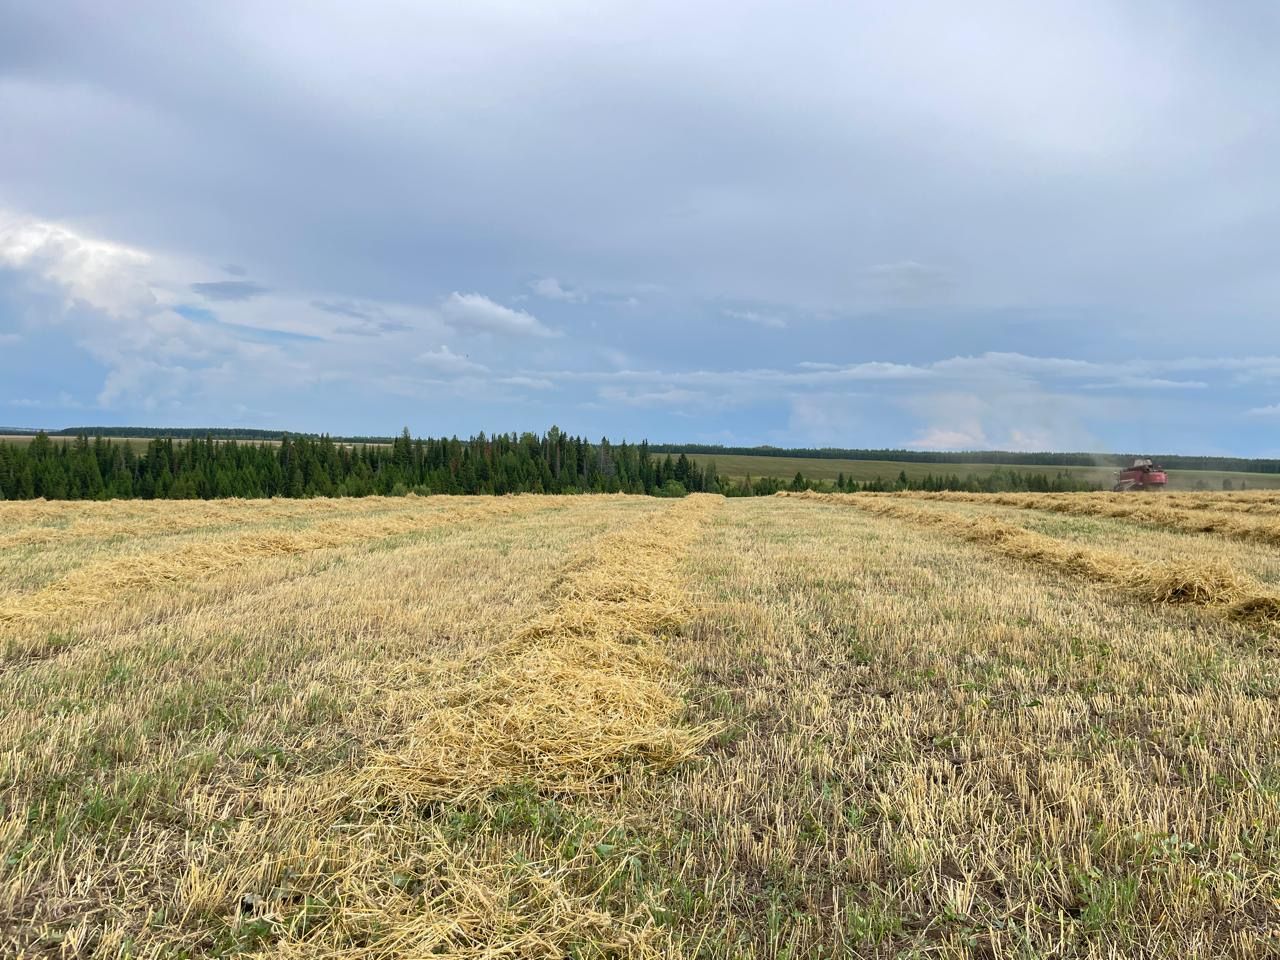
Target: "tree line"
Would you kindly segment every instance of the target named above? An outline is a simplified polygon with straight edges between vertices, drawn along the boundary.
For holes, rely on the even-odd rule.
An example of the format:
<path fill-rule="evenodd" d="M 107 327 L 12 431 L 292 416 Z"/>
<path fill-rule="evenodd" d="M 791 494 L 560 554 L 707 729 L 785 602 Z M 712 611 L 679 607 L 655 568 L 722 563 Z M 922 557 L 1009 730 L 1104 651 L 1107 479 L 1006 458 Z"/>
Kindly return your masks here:
<path fill-rule="evenodd" d="M 986 474 L 961 477 L 956 474 L 927 474 L 922 477 L 910 478 L 903 469 L 896 478 L 886 479 L 878 477 L 861 482 L 840 472 L 834 482 L 817 481 L 807 478 L 799 470 L 790 482 L 772 477 L 753 478 L 749 476 L 727 483 L 722 492 L 729 496 L 755 496 L 770 495 L 784 490 L 794 492 L 813 490 L 821 492 L 896 492 L 900 491 L 1022 492 L 1046 493 L 1095 491 L 1101 489 L 1099 485 L 1085 481 L 1071 473 L 1060 471 L 1052 475 L 1045 473 L 997 469 Z"/>
<path fill-rule="evenodd" d="M 999 470 L 985 476 L 930 475 L 912 480 L 903 471 L 896 479 L 859 482 L 840 474 L 835 483 L 812 480 L 798 472 L 790 481 L 774 477 L 730 479 L 719 475 L 713 460 L 702 466 L 684 454 L 656 454 L 647 443 L 629 444 L 571 436 L 554 427 L 545 434 L 482 434 L 469 438 L 412 438 L 407 429 L 389 444 L 347 444 L 325 436 L 284 436 L 278 443 L 217 440 L 212 434 L 199 441 L 154 436 L 141 448 L 102 436 L 57 440 L 42 432 L 25 443 L 0 442 L 0 497 L 7 499 L 191 499 L 393 495 L 615 492 L 677 497 L 692 492 L 722 493 L 727 496 L 767 496 L 783 490 L 889 491 L 893 490 L 1054 491 L 1091 489 L 1071 476 Z"/>
<path fill-rule="evenodd" d="M 544 434 L 479 435 L 471 438 L 412 438 L 407 429 L 390 444 L 344 444 L 327 437 L 284 437 L 277 443 L 245 443 L 212 437 L 182 442 L 171 437 L 153 437 L 142 449 L 101 436 L 57 441 L 42 433 L 23 443 L 0 443 L 0 494 L 7 499 L 108 499 L 112 498 L 187 499 L 391 495 L 617 492 L 679 497 L 689 492 L 720 492 L 721 484 L 713 463 L 701 468 L 684 455 L 655 457 L 646 444 L 612 444 L 605 438 L 596 443 L 552 429 Z"/>
<path fill-rule="evenodd" d="M 708 457 L 733 455 L 947 464 L 1058 467 L 1078 466 L 1127 467 L 1138 454 L 1115 454 L 1075 452 L 947 451 L 906 450 L 902 449 L 742 447 L 698 444 L 651 444 L 650 453 Z M 336 444 L 390 444 L 396 439 L 391 436 L 354 435 L 342 436 L 235 427 L 189 428 L 153 427 L 96 427 L 70 427 L 46 432 L 49 437 L 167 438 L 191 440 L 213 439 L 266 441 L 286 438 L 318 440 L 327 435 Z M 1270 459 L 1168 454 L 1151 457 L 1169 469 L 1269 473 L 1280 473 L 1280 460 Z M 12 428 L 15 433 L 34 434 L 38 431 Z"/>

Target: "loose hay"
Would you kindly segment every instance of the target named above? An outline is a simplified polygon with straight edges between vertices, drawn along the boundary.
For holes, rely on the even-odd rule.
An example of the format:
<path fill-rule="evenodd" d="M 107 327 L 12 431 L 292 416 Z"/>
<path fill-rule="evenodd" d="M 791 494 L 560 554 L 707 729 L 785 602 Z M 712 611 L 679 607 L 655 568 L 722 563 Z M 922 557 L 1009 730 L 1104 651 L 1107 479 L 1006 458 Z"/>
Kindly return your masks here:
<path fill-rule="evenodd" d="M 1094 548 L 1070 546 L 1057 539 L 988 516 L 973 518 L 961 517 L 906 505 L 901 498 L 854 494 L 825 494 L 808 491 L 798 494 L 778 494 L 845 504 L 877 514 L 944 529 L 970 542 L 988 545 L 1001 554 L 1119 587 L 1139 599 L 1152 603 L 1191 604 L 1219 610 L 1231 618 L 1264 622 L 1280 622 L 1280 593 L 1220 562 L 1140 562 L 1127 555 Z M 993 495 L 991 500 L 978 502 L 1003 503 L 1003 495 Z"/>
<path fill-rule="evenodd" d="M 1266 501 L 1250 500 L 1243 504 L 1222 499 L 1203 501 L 1175 500 L 1173 496 L 1145 497 L 1132 494 L 975 494 L 960 492 L 923 493 L 919 492 L 904 492 L 893 496 L 908 499 L 953 501 L 991 504 L 1077 516 L 1107 517 L 1180 532 L 1213 534 L 1241 541 L 1272 545 L 1280 544 L 1280 520 L 1273 514 L 1258 512 L 1267 506 Z"/>
<path fill-rule="evenodd" d="M 375 790 L 419 800 L 466 801 L 518 782 L 563 793 L 590 793 L 631 762 L 659 768 L 687 760 L 719 729 L 714 724 L 688 728 L 677 723 L 682 702 L 662 653 L 655 644 L 689 616 L 690 604 L 675 575 L 678 558 L 715 498 L 693 496 L 654 522 L 647 521 L 597 543 L 559 585 L 557 605 L 529 622 L 488 660 L 465 667 L 461 681 L 418 705 L 421 715 L 401 744 L 376 756 L 367 774 Z"/>
<path fill-rule="evenodd" d="M 356 836 L 332 833 L 307 840 L 288 861 L 299 865 L 282 896 L 264 899 L 249 919 L 269 923 L 281 932 L 277 942 L 254 956 L 319 960 L 396 960 L 406 957 L 446 956 L 468 960 L 505 957 L 560 959 L 590 943 L 593 956 L 659 957 L 651 919 L 640 909 L 618 916 L 601 910 L 579 891 L 599 873 L 590 842 L 575 856 L 533 859 L 520 843 L 494 847 L 491 841 L 457 841 L 438 832 L 424 834 L 420 825 L 386 823 L 363 828 Z M 304 897 L 309 910 L 299 911 L 297 901 Z"/>
<path fill-rule="evenodd" d="M 231 540 L 189 543 L 167 551 L 115 558 L 83 567 L 38 590 L 9 596 L 0 603 L 0 623 L 41 619 L 88 607 L 118 602 L 130 591 L 191 583 L 258 560 L 306 553 L 371 540 L 421 532 L 434 527 L 545 508 L 545 504 L 532 496 L 496 498 L 489 503 L 443 511 L 322 521 L 299 532 L 267 532 L 242 535 Z"/>
<path fill-rule="evenodd" d="M 650 652 L 654 678 L 677 664 L 699 691 L 680 715 L 728 719 L 733 739 L 671 776 L 650 776 L 642 758 L 580 795 L 515 786 L 459 803 L 410 801 L 366 776 L 369 747 L 391 753 L 447 692 L 514 664 L 528 646 L 573 644 L 551 613 L 589 596 L 623 599 L 653 582 L 636 569 L 610 591 L 581 583 L 599 552 L 582 546 L 643 517 L 660 521 L 671 501 L 577 496 L 553 510 L 299 557 L 257 561 L 201 584 L 135 590 L 94 612 L 73 647 L 4 669 L 0 800 L 0 956 L 141 957 L 265 956 L 390 960 L 403 957 L 623 957 L 1054 956 L 1066 958 L 1274 956 L 1277 939 L 1277 650 L 1259 632 L 1207 617 L 1161 616 L 1080 578 L 1067 590 L 1035 563 L 985 562 L 1009 536 L 988 523 L 985 545 L 895 519 L 789 501 L 730 500 L 679 557 L 693 596 L 714 598 L 685 626 L 683 601 L 656 635 L 622 640 Z M 81 565 L 140 550 L 136 543 L 75 544 L 64 560 Z M 292 520 L 212 532 L 218 539 L 306 529 Z M 357 504 L 317 502 L 309 520 L 350 518 Z M 1262 555 L 1236 546 L 1199 557 Z M 194 504 L 154 504 L 182 518 Z M 1162 536 L 1196 550 L 1220 545 Z M 426 511 L 408 500 L 386 511 Z"/>
<path fill-rule="evenodd" d="M 524 957 L 554 960 L 573 955 L 655 958 L 671 955 L 671 945 L 642 906 L 603 910 L 604 889 L 624 866 L 604 867 L 599 857 L 615 824 L 599 823 L 570 847 L 548 847 L 532 838 L 475 837 L 469 841 L 421 831 L 423 807 L 491 815 L 495 792 L 505 787 L 534 791 L 537 796 L 603 797 L 617 773 L 630 769 L 659 770 L 692 757 L 722 725 L 682 726 L 683 703 L 661 644 L 689 618 L 694 609 L 676 574 L 686 548 L 719 498 L 696 496 L 595 543 L 574 561 L 553 591 L 554 603 L 483 657 L 441 668 L 459 673 L 457 681 L 442 688 L 437 674 L 415 690 L 396 693 L 390 713 L 414 717 L 404 735 L 371 756 L 363 772 L 347 782 L 314 784 L 313 812 L 298 826 L 282 823 L 284 854 L 251 867 L 238 878 L 240 887 L 272 889 L 288 871 L 291 887 L 322 907 L 303 925 L 295 904 L 268 918 L 278 939 L 266 956 L 374 960 L 437 954 L 463 958 Z M 316 829 L 322 823 L 351 826 L 355 831 Z M 304 802 L 296 797 L 281 806 L 296 813 Z"/>

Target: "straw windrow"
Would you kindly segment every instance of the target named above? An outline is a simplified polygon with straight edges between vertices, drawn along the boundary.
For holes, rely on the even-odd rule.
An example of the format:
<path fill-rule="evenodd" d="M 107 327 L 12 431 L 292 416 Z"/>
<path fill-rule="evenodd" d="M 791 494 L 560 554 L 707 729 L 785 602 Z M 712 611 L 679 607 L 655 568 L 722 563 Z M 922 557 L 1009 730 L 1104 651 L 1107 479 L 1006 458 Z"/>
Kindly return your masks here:
<path fill-rule="evenodd" d="M 405 497 L 372 497 L 325 499 L 238 499 L 199 501 L 114 500 L 102 501 L 0 501 L 0 529 L 7 531 L 0 538 L 0 550 L 29 546 L 64 545 L 73 540 L 98 541 L 116 537 L 138 538 L 189 533 L 237 524 L 268 525 L 290 520 L 313 521 L 319 516 L 364 516 L 391 511 L 400 512 L 420 498 L 413 495 Z"/>
<path fill-rule="evenodd" d="M 13 744 L 0 793 L 11 816 L 1 819 L 0 955 L 250 956 L 381 959 L 435 955 L 462 957 L 671 956 L 671 933 L 654 921 L 665 880 L 638 871 L 652 860 L 651 773 L 691 755 L 718 726 L 684 727 L 684 692 L 663 644 L 693 613 L 682 566 L 717 497 L 662 501 L 632 497 L 575 497 L 407 502 L 391 516 L 335 517 L 323 501 L 306 527 L 227 531 L 197 554 L 195 538 L 138 553 L 79 550 L 80 573 L 66 573 L 46 599 L 60 616 L 101 599 L 101 630 L 63 655 L 23 662 L 6 674 L 13 708 L 4 725 Z M 338 564 L 288 563 L 298 551 L 344 546 L 347 535 L 356 537 Z M 379 540 L 472 517 L 478 523 L 430 540 Z M 173 597 L 200 599 L 195 615 L 167 621 Z M 261 578 L 278 588 L 250 598 L 234 588 Z M 213 576 L 212 598 L 188 588 Z M 133 630 L 134 607 L 148 623 Z"/>
<path fill-rule="evenodd" d="M 1143 562 L 1112 551 L 1069 545 L 1060 540 L 987 516 L 969 518 L 911 506 L 894 497 L 806 492 L 795 496 L 848 505 L 876 514 L 942 529 L 967 541 L 980 544 L 1000 554 L 1121 588 L 1141 600 L 1157 603 L 1190 604 L 1216 609 L 1235 619 L 1280 623 L 1280 593 L 1223 563 L 1186 561 Z"/>
<path fill-rule="evenodd" d="M 304 927 L 281 919 L 270 956 L 372 960 L 439 954 L 457 957 L 565 957 L 589 946 L 588 955 L 655 958 L 672 954 L 650 914 L 636 903 L 622 906 L 610 898 L 620 868 L 607 863 L 621 825 L 583 813 L 572 844 L 493 833 L 489 826 L 515 795 L 553 804 L 581 796 L 603 798 L 623 771 L 658 770 L 689 758 L 721 727 L 681 725 L 684 704 L 661 644 L 694 610 L 676 575 L 686 548 L 719 498 L 694 496 L 586 548 L 555 587 L 552 605 L 483 657 L 456 667 L 461 677 L 442 691 L 437 676 L 394 699 L 389 714 L 416 716 L 402 740 L 376 754 L 351 783 L 316 782 L 310 796 L 283 800 L 281 814 L 311 806 L 324 813 L 312 822 L 364 820 L 358 831 L 294 832 L 284 858 L 254 864 L 235 880 L 237 888 L 267 886 L 288 869 L 295 887 L 325 907 Z M 473 818 L 466 838 L 422 831 L 423 810 Z M 429 876 L 421 891 L 389 885 L 388 876 Z M 557 816 L 579 816 L 569 804 Z"/>
<path fill-rule="evenodd" d="M 1146 498 L 1129 495 L 1123 502 L 1110 499 L 1111 495 L 1077 494 L 974 494 L 959 492 L 940 493 L 910 493 L 900 495 L 907 499 L 940 500 L 991 504 L 1077 516 L 1105 517 L 1178 532 L 1212 534 L 1242 541 L 1271 545 L 1280 544 L 1280 519 L 1274 515 L 1234 514 L 1212 504 L 1194 509 L 1182 509 Z"/>
<path fill-rule="evenodd" d="M 717 729 L 681 726 L 677 721 L 682 702 L 658 642 L 690 616 L 689 600 L 677 580 L 677 565 L 700 520 L 718 499 L 695 495 L 672 508 L 656 521 L 646 521 L 596 543 L 573 567 L 558 587 L 555 605 L 531 620 L 481 663 L 474 664 L 443 694 L 436 688 L 419 704 L 420 718 L 400 744 L 376 757 L 367 775 L 377 790 L 421 800 L 464 801 L 519 782 L 555 792 L 589 793 L 630 762 L 661 768 L 691 757 Z"/>
<path fill-rule="evenodd" d="M 0 623 L 26 621 L 53 616 L 67 611 L 116 602 L 129 591 L 192 583 L 261 559 L 282 557 L 424 531 L 443 525 L 544 508 L 544 503 L 532 496 L 495 499 L 488 503 L 431 513 L 406 513 L 388 516 L 327 520 L 297 532 L 266 532 L 247 534 L 229 540 L 188 543 L 172 550 L 133 556 L 117 557 L 76 569 L 61 579 L 35 591 L 11 595 L 0 602 Z"/>

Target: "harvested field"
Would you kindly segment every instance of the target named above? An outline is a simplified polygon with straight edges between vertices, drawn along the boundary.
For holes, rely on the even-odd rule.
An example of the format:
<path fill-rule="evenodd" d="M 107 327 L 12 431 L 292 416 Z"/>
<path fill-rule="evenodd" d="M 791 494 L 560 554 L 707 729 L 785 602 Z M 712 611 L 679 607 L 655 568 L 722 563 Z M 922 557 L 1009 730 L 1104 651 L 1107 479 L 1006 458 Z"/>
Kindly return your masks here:
<path fill-rule="evenodd" d="M 788 481 L 799 471 L 807 478 L 832 482 L 840 475 L 862 482 L 876 480 L 892 482 L 901 472 L 914 481 L 928 476 L 953 475 L 963 478 L 986 476 L 997 470 L 1053 476 L 1059 473 L 1065 473 L 1083 482 L 1109 488 L 1114 481 L 1115 467 L 1063 466 L 1036 464 L 947 463 L 889 460 L 854 460 L 823 457 L 801 457 L 755 454 L 704 453 L 689 455 L 702 466 L 713 461 L 720 475 L 734 479 L 772 477 Z M 1280 474 L 1203 470 L 1177 469 L 1170 473 L 1170 491 L 1180 491 L 1179 495 L 1200 496 L 1206 491 L 1221 489 L 1223 481 L 1229 481 L 1237 490 L 1268 491 L 1274 497 L 1280 485 Z"/>
<path fill-rule="evenodd" d="M 1215 558 L 1195 557 L 1150 560 L 1147 551 L 1125 553 L 1074 544 L 1003 521 L 981 511 L 967 516 L 908 505 L 903 498 L 860 494 L 853 495 L 805 493 L 797 496 L 854 506 L 870 512 L 944 530 L 960 538 L 985 546 L 997 553 L 1123 589 L 1139 599 L 1157 603 L 1188 603 L 1221 610 L 1228 616 L 1280 622 L 1280 591 Z M 1003 495 L 991 495 L 991 504 L 1021 506 L 1004 499 Z M 959 495 L 952 502 L 972 503 L 971 495 Z"/>
<path fill-rule="evenodd" d="M 1211 533 L 1235 539 L 1280 546 L 1280 514 L 1271 511 L 1275 504 L 1260 498 L 1234 502 L 1227 496 L 1212 500 L 1191 501 L 1182 507 L 1177 499 L 1129 494 L 978 494 L 956 493 L 912 493 L 904 495 L 912 499 L 960 501 L 987 505 L 993 504 L 1079 516 L 1093 516 L 1115 518 L 1155 527 L 1193 533 Z"/>
<path fill-rule="evenodd" d="M 1157 530 L 1150 516 L 1075 513 L 995 498 L 933 501 L 869 495 L 806 495 L 750 500 L 606 496 L 183 503 L 0 503 L 0 738 L 0 955 L 39 957 L 788 957 L 1274 957 L 1280 949 L 1280 599 L 1260 542 L 1214 531 Z M 1264 525 L 1270 500 L 1249 493 L 1202 512 Z M 1119 548 L 1133 534 L 1156 537 L 1165 556 L 1149 562 Z M 1171 497 L 1159 502 L 1182 517 L 1198 509 Z"/>

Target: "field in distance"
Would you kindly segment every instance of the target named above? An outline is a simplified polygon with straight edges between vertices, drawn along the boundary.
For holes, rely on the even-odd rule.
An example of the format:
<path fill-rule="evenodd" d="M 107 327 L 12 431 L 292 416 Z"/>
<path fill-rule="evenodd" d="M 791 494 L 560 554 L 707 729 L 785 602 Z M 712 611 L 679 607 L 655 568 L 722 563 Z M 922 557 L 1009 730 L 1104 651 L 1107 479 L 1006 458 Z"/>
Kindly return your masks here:
<path fill-rule="evenodd" d="M 0 765 L 0 953 L 6 956 L 571 957 L 1273 957 L 1280 937 L 1280 493 L 1164 495 L 833 495 L 663 500 L 619 495 L 186 501 L 0 502 L 0 697 L 5 749 Z"/>
<path fill-rule="evenodd" d="M 744 455 L 696 454 L 689 457 L 701 466 L 714 460 L 718 474 L 734 479 L 771 477 L 789 480 L 798 472 L 812 480 L 833 481 L 840 475 L 862 482 L 877 479 L 891 481 L 904 471 L 909 479 L 921 479 L 928 475 L 986 476 L 997 470 L 1052 475 L 1062 471 L 1107 488 L 1113 483 L 1115 468 L 1105 467 L 931 463 Z M 1198 480 L 1209 490 L 1221 490 L 1224 479 L 1231 480 L 1234 489 L 1247 488 L 1280 489 L 1280 475 L 1249 472 L 1202 470 L 1170 470 L 1169 490 L 1195 490 Z"/>

